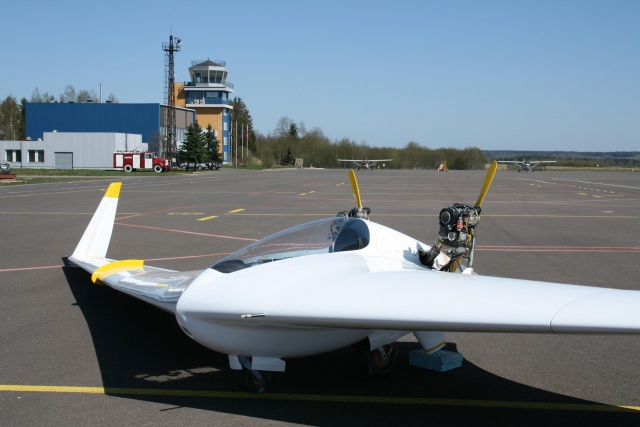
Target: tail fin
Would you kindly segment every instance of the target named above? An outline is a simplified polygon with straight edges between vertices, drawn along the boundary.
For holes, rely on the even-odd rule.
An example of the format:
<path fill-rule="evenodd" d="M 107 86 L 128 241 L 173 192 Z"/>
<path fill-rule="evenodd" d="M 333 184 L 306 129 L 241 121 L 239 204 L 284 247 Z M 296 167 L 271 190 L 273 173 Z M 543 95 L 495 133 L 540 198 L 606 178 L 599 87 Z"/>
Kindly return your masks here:
<path fill-rule="evenodd" d="M 71 258 L 79 260 L 88 258 L 101 259 L 105 258 L 113 230 L 119 195 L 122 183 L 120 182 L 115 182 L 110 185 L 75 250 Z"/>

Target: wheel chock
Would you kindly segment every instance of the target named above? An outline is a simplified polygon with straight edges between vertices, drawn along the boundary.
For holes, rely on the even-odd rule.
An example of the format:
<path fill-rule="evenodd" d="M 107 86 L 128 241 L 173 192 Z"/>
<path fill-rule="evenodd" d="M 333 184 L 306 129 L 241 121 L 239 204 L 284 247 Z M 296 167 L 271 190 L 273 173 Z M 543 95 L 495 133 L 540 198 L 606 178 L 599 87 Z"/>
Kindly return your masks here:
<path fill-rule="evenodd" d="M 439 350 L 432 353 L 428 353 L 424 350 L 416 350 L 409 353 L 409 364 L 412 366 L 438 372 L 442 372 L 458 368 L 462 365 L 463 355 L 460 353 L 444 350 Z"/>

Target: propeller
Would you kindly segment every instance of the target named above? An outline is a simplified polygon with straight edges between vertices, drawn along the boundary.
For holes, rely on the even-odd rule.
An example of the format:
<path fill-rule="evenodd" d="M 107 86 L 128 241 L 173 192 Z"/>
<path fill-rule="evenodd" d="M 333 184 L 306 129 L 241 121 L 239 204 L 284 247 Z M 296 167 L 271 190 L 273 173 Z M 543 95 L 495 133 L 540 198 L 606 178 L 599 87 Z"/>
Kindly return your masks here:
<path fill-rule="evenodd" d="M 370 212 L 370 209 L 367 207 L 363 207 L 361 199 L 358 185 L 355 173 L 352 169 L 349 172 L 349 177 L 352 189 L 357 206 L 349 211 L 343 211 L 338 213 L 338 216 L 351 217 L 367 219 Z"/>
<path fill-rule="evenodd" d="M 496 160 L 493 160 L 491 163 L 484 180 L 483 186 L 480 193 L 478 198 L 474 206 L 477 208 L 481 208 L 481 206 L 494 178 L 498 165 Z"/>
<path fill-rule="evenodd" d="M 349 177 L 352 189 L 355 199 L 357 207 L 360 211 L 362 208 L 362 203 L 360 195 L 359 189 L 355 172 L 351 169 L 349 172 Z"/>

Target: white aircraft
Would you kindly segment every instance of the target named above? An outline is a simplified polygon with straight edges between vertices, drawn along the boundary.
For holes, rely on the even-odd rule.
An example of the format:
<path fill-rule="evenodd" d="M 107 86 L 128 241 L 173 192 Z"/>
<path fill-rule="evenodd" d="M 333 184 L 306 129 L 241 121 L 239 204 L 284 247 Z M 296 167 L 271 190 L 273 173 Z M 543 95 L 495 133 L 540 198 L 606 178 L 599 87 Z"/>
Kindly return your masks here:
<path fill-rule="evenodd" d="M 434 352 L 445 346 L 444 331 L 605 334 L 640 334 L 640 291 L 622 290 L 480 276 L 474 273 L 472 265 L 476 230 L 483 201 L 497 167 L 494 161 L 475 206 L 455 204 L 441 210 L 439 237 L 431 247 L 395 230 L 351 214 L 317 220 L 290 228 L 260 240 L 222 259 L 203 271 L 173 271 L 145 265 L 143 260 L 113 260 L 106 257 L 122 183 L 111 184 L 69 261 L 91 273 L 93 283 L 105 283 L 113 288 L 174 314 L 183 331 L 190 337 L 207 348 L 228 355 L 231 369 L 242 370 L 243 387 L 254 392 L 264 391 L 271 378 L 271 371 L 285 371 L 285 359 L 313 355 L 351 346 L 357 351 L 366 373 L 370 375 L 387 375 L 398 357 L 392 343 L 412 332 L 426 352 Z M 358 209 L 362 209 L 354 171 L 350 172 Z"/>
<path fill-rule="evenodd" d="M 517 168 L 519 173 L 521 170 L 525 170 L 527 172 L 533 172 L 535 167 L 539 164 L 552 163 L 556 163 L 556 161 L 532 161 L 526 162 L 525 162 L 524 158 L 522 162 L 516 161 L 498 161 L 498 163 L 507 164 L 513 164 Z"/>
<path fill-rule="evenodd" d="M 339 162 L 350 162 L 354 163 L 357 167 L 358 171 L 362 169 L 365 170 L 370 169 L 368 170 L 372 170 L 375 168 L 375 164 L 378 162 L 392 161 L 394 159 L 381 159 L 371 160 L 363 159 L 365 160 L 344 159 L 338 159 Z"/>

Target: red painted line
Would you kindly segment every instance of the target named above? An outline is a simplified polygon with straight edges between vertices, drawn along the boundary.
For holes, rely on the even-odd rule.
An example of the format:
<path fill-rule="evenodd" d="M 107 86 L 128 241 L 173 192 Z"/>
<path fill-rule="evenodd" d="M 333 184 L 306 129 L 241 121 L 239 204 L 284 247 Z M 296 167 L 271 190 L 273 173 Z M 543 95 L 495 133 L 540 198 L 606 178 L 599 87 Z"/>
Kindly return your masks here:
<path fill-rule="evenodd" d="M 201 236 L 212 237 L 235 240 L 249 241 L 254 242 L 259 239 L 244 238 L 229 236 L 225 236 L 212 234 L 192 232 L 181 230 L 169 229 L 156 227 L 139 225 L 127 224 L 123 224 L 118 222 L 117 225 L 133 227 L 149 229 L 170 232 L 185 234 L 197 235 Z"/>
<path fill-rule="evenodd" d="M 49 266 L 29 267 L 18 268 L 4 269 L 0 269 L 0 273 L 9 272 L 25 271 L 34 270 L 51 269 L 64 267 L 64 265 L 56 265 L 54 266 Z"/>
<path fill-rule="evenodd" d="M 587 246 L 511 246 L 489 245 L 482 246 L 477 247 L 494 249 L 503 248 L 523 248 L 546 249 L 621 249 L 640 250 L 640 247 L 622 247 L 618 246 L 614 247 L 594 246 L 589 247 Z"/>
<path fill-rule="evenodd" d="M 595 253 L 640 253 L 640 248 L 636 247 L 546 247 L 542 246 L 538 247 L 526 246 L 513 247 L 505 246 L 478 246 L 475 250 L 484 251 L 511 252 L 572 252 Z"/>
<path fill-rule="evenodd" d="M 226 256 L 230 254 L 230 252 L 226 252 L 224 253 L 215 253 L 198 255 L 186 256 L 173 257 L 155 258 L 149 258 L 144 261 L 164 261 L 182 259 L 202 258 Z M 0 273 L 27 271 L 50 269 L 62 268 L 66 266 L 61 264 L 61 265 L 48 266 L 28 267 L 18 268 L 4 269 L 0 269 Z"/>

